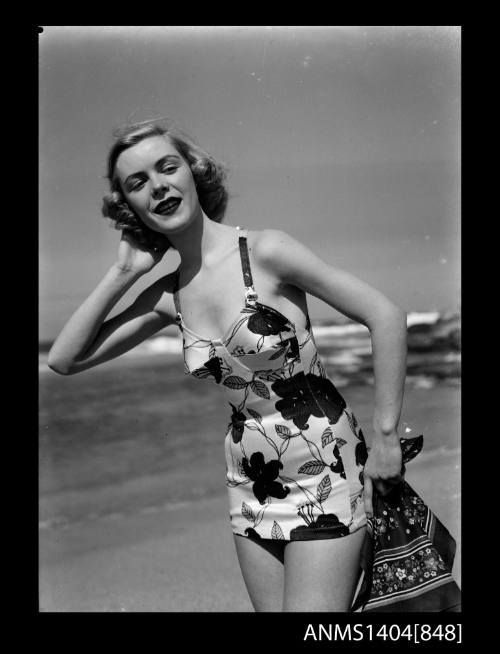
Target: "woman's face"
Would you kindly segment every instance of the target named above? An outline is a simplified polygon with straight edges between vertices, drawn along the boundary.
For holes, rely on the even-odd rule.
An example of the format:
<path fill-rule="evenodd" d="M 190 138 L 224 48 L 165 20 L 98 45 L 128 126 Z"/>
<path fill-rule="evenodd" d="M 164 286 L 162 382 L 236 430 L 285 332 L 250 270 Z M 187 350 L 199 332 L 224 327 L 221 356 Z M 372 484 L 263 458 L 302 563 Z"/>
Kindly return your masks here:
<path fill-rule="evenodd" d="M 115 167 L 115 171 L 126 200 L 130 207 L 149 228 L 167 235 L 187 226 L 201 211 L 193 176 L 189 165 L 166 136 L 151 136 L 128 148 L 119 155 Z"/>

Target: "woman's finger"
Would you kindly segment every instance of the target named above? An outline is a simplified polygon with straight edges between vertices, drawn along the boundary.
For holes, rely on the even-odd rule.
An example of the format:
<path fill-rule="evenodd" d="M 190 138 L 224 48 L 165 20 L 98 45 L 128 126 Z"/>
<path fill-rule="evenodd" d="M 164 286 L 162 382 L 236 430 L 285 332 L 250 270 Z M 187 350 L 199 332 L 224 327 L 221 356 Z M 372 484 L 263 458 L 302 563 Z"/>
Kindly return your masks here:
<path fill-rule="evenodd" d="M 373 494 L 373 485 L 372 481 L 370 477 L 365 476 L 364 481 L 364 503 L 365 511 L 368 517 L 371 518 L 373 517 L 373 506 L 372 502 Z"/>

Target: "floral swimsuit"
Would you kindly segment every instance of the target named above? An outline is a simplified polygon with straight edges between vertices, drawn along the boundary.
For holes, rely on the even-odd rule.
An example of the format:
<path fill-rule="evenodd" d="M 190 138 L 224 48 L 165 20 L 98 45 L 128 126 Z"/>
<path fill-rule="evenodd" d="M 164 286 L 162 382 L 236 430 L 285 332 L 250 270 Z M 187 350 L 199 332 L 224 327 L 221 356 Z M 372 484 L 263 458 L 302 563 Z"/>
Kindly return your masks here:
<path fill-rule="evenodd" d="M 275 309 L 259 302 L 253 286 L 247 242 L 247 231 L 238 227 L 240 252 L 245 290 L 244 305 L 223 338 L 215 340 L 207 339 L 188 328 L 184 323 L 180 309 L 178 276 L 174 294 L 178 324 L 182 334 L 185 372 L 199 379 L 206 379 L 218 384 L 227 395 L 229 418 L 225 440 L 226 473 L 232 529 L 235 534 L 255 539 L 309 540 L 341 537 L 355 531 L 366 524 L 363 499 L 363 467 L 367 457 L 365 440 L 354 415 L 339 392 L 328 378 L 318 355 L 308 315 L 305 327 L 297 326 Z"/>

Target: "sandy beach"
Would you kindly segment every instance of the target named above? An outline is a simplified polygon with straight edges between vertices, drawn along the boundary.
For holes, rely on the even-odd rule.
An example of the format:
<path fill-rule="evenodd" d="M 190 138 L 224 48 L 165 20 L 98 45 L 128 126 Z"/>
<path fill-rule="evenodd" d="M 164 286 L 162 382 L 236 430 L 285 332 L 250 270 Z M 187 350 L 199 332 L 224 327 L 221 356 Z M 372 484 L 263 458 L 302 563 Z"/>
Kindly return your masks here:
<path fill-rule="evenodd" d="M 179 370 L 164 362 L 152 367 L 150 358 L 119 361 L 66 379 L 49 372 L 41 374 L 39 557 L 40 565 L 40 612 L 252 612 L 251 606 L 239 569 L 227 513 L 221 434 L 225 427 L 225 409 L 218 401 L 217 389 L 206 383 L 206 394 L 200 396 L 198 381 L 178 376 Z M 460 478 L 459 393 L 456 379 L 453 384 L 440 383 L 432 387 L 408 387 L 401 424 L 413 429 L 408 438 L 424 432 L 425 448 L 408 466 L 406 479 L 421 495 L 458 541 L 453 574 L 460 584 Z M 369 424 L 373 389 L 368 384 L 343 387 L 342 394 L 354 408 L 361 424 Z"/>

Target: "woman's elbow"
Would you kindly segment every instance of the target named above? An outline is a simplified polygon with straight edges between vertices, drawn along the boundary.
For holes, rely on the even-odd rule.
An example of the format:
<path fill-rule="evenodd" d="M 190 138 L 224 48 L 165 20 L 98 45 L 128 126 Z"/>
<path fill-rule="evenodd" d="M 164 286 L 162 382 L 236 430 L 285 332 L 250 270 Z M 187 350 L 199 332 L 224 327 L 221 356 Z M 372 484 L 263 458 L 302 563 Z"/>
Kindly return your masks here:
<path fill-rule="evenodd" d="M 56 362 L 55 362 L 48 360 L 47 363 L 48 367 L 53 371 L 58 374 L 67 376 L 72 374 L 72 373 L 69 368 Z"/>
<path fill-rule="evenodd" d="M 55 354 L 51 351 L 49 351 L 47 362 L 48 367 L 53 371 L 58 374 L 67 376 L 75 373 L 76 371 L 72 367 L 70 363 L 60 358 Z"/>
<path fill-rule="evenodd" d="M 375 315 L 371 317 L 369 328 L 372 329 L 381 326 L 385 328 L 389 327 L 398 328 L 406 331 L 407 325 L 407 314 L 402 308 L 390 301 L 387 301 L 381 305 Z"/>
<path fill-rule="evenodd" d="M 394 328 L 406 336 L 407 330 L 407 316 L 406 312 L 402 310 L 399 306 L 393 304 L 391 308 L 389 309 L 387 319 L 387 323 Z"/>
<path fill-rule="evenodd" d="M 403 324 L 406 328 L 407 322 L 407 314 L 402 308 L 395 304 L 391 303 L 391 307 L 390 311 L 394 321 Z"/>

